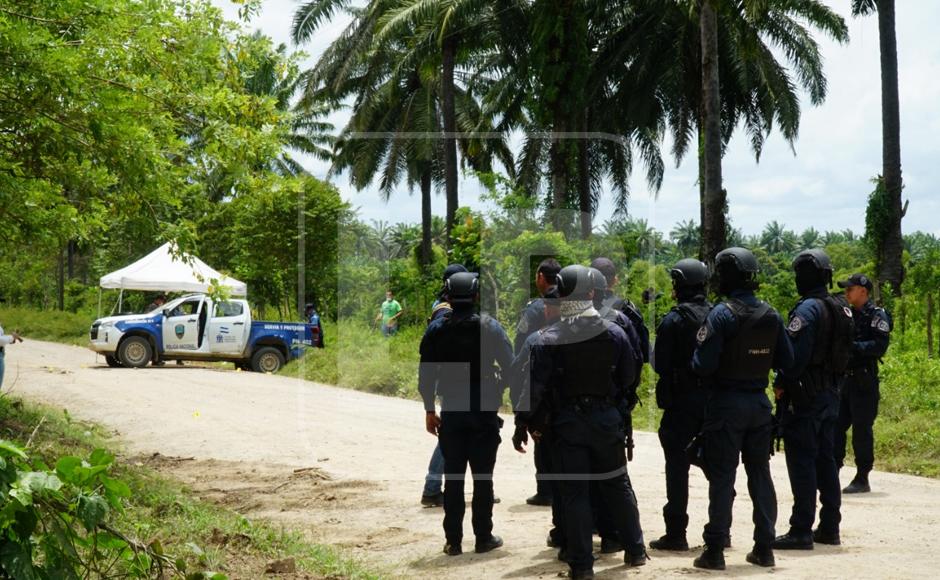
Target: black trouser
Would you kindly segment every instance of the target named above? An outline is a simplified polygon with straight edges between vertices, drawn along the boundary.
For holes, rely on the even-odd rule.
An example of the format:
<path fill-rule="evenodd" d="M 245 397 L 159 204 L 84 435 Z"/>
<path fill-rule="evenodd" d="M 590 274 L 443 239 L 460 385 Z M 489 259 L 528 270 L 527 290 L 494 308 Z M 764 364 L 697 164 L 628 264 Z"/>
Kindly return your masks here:
<path fill-rule="evenodd" d="M 873 425 L 877 416 L 880 397 L 880 389 L 877 366 L 851 370 L 842 387 L 838 425 L 835 438 L 835 449 L 837 466 L 842 468 L 846 454 L 846 436 L 848 429 L 852 427 L 852 444 L 858 473 L 866 474 L 872 470 L 874 459 L 874 448 Z"/>
<path fill-rule="evenodd" d="M 627 475 L 622 418 L 615 407 L 599 402 L 578 407 L 566 406 L 556 413 L 553 423 L 553 435 L 557 451 L 556 477 L 560 477 L 569 564 L 573 571 L 584 571 L 593 569 L 592 544 L 593 521 L 589 487 L 592 480 L 597 482 L 597 489 L 618 533 L 621 542 L 632 555 L 645 552 L 637 504 Z"/>
<path fill-rule="evenodd" d="M 790 533 L 805 536 L 811 535 L 816 513 L 817 490 L 821 506 L 819 512 L 819 528 L 829 533 L 839 532 L 840 523 L 841 491 L 835 457 L 834 441 L 839 405 L 839 395 L 835 389 L 827 388 L 815 396 L 809 404 L 785 408 L 781 416 L 786 461 L 794 502 L 790 523 Z"/>
<path fill-rule="evenodd" d="M 476 541 L 485 541 L 492 535 L 493 485 L 493 473 L 498 447 L 501 441 L 499 433 L 500 421 L 496 412 L 442 412 L 439 439 L 445 463 L 444 509 L 445 513 L 443 525 L 448 544 L 461 544 L 463 536 L 463 519 L 465 511 L 465 500 L 464 495 L 466 471 L 469 465 L 473 478 L 472 524 Z"/>
<path fill-rule="evenodd" d="M 665 458 L 666 491 L 667 501 L 663 508 L 663 514 L 667 536 L 685 537 L 688 524 L 689 477 L 690 465 L 686 449 L 691 441 L 702 429 L 704 418 L 704 409 L 706 401 L 705 390 L 695 386 L 695 390 L 685 394 L 664 411 L 658 433 Z"/>
<path fill-rule="evenodd" d="M 777 514 L 776 496 L 770 473 L 769 460 L 772 429 L 771 404 L 764 391 L 743 392 L 739 391 L 727 391 L 716 388 L 709 393 L 703 426 L 705 462 L 709 480 L 709 521 L 705 528 L 703 537 L 707 545 L 722 547 L 729 541 L 733 502 L 735 497 L 734 486 L 739 458 L 743 461 L 747 476 L 749 494 L 753 503 L 754 542 L 758 545 L 769 546 L 775 538 L 775 525 Z"/>
<path fill-rule="evenodd" d="M 539 496 L 550 499 L 553 497 L 553 487 L 549 478 L 544 476 L 552 474 L 552 451 L 550 447 L 541 440 L 534 441 L 533 458 L 536 471 L 536 492 Z"/>

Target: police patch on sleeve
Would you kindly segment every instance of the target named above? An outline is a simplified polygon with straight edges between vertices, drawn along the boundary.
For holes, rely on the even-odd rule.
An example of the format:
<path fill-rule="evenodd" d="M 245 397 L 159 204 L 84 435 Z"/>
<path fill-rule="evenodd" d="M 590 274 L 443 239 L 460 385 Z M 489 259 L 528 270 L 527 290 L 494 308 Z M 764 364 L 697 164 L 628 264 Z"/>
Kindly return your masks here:
<path fill-rule="evenodd" d="M 705 341 L 708 335 L 708 330 L 706 325 L 702 325 L 697 332 L 696 337 L 697 342 L 700 346 Z"/>
<path fill-rule="evenodd" d="M 886 320 L 882 319 L 874 319 L 873 322 L 877 321 L 876 324 L 873 324 L 878 330 L 884 333 L 888 333 L 890 330 L 890 325 Z"/>
<path fill-rule="evenodd" d="M 800 316 L 793 316 L 790 321 L 787 327 L 787 331 L 792 335 L 799 333 L 806 324 Z"/>

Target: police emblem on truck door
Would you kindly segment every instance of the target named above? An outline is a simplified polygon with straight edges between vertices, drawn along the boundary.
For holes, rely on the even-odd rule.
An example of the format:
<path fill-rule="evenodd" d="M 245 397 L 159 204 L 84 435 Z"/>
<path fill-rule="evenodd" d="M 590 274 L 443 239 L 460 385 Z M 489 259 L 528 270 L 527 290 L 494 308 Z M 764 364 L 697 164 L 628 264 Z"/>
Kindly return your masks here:
<path fill-rule="evenodd" d="M 185 325 L 181 324 L 179 324 L 174 327 L 175 334 L 178 339 L 182 339 L 185 334 Z"/>

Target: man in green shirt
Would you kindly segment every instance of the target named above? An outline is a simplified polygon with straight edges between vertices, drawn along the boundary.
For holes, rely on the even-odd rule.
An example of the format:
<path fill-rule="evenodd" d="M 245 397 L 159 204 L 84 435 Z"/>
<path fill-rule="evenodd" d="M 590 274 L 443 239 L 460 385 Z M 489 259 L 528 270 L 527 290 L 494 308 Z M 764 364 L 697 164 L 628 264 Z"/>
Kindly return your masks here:
<path fill-rule="evenodd" d="M 379 313 L 376 317 L 376 320 L 382 319 L 382 334 L 387 337 L 393 335 L 397 332 L 398 320 L 403 311 L 399 302 L 394 299 L 392 290 L 386 291 L 386 301 L 381 304 Z"/>

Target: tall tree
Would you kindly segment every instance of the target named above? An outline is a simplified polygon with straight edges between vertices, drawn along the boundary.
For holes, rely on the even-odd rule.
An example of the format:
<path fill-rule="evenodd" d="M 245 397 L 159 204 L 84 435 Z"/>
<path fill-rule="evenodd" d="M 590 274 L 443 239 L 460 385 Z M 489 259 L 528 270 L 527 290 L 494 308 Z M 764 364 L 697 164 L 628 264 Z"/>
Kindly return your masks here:
<path fill-rule="evenodd" d="M 883 165 L 882 174 L 887 202 L 886 230 L 879 235 L 880 242 L 875 250 L 880 283 L 890 283 L 893 293 L 900 295 L 904 277 L 903 256 L 902 219 L 906 212 L 902 204 L 902 194 L 903 186 L 901 166 L 899 97 L 895 0 L 852 0 L 852 12 L 854 16 L 867 15 L 878 12 L 882 94 L 882 136 L 883 140 L 882 159 Z"/>
<path fill-rule="evenodd" d="M 704 131 L 702 141 L 704 176 L 704 196 L 702 200 L 702 254 L 700 258 L 708 265 L 711 272 L 716 272 L 714 265 L 714 257 L 724 247 L 727 227 L 725 216 L 726 199 L 722 184 L 722 171 L 721 162 L 722 152 L 720 95 L 719 82 L 718 17 L 710 0 L 702 0 L 700 16 L 702 67 L 702 111 Z"/>

